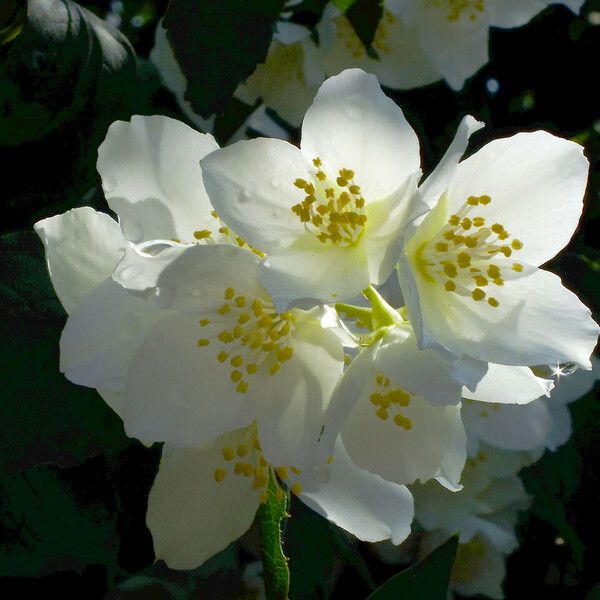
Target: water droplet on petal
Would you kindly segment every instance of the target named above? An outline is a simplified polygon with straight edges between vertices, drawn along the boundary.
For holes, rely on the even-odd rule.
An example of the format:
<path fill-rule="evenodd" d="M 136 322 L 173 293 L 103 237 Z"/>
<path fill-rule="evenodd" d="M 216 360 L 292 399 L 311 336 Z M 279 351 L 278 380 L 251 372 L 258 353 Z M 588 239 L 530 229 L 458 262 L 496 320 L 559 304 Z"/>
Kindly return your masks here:
<path fill-rule="evenodd" d="M 316 466 L 313 470 L 313 478 L 319 483 L 323 484 L 329 481 L 331 476 L 328 468 L 324 466 Z"/>
<path fill-rule="evenodd" d="M 175 296 L 175 291 L 173 287 L 166 285 L 158 286 L 153 289 L 148 298 L 154 307 L 164 309 L 169 307 L 172 303 Z"/>
<path fill-rule="evenodd" d="M 361 120 L 363 116 L 363 99 L 359 96 L 352 96 L 346 100 L 343 105 L 343 111 L 346 116 L 350 119 L 356 121 Z"/>
<path fill-rule="evenodd" d="M 125 238 L 133 243 L 138 243 L 142 241 L 144 237 L 144 233 L 143 228 L 139 220 L 132 216 L 124 216 L 120 221 L 121 229 Z"/>

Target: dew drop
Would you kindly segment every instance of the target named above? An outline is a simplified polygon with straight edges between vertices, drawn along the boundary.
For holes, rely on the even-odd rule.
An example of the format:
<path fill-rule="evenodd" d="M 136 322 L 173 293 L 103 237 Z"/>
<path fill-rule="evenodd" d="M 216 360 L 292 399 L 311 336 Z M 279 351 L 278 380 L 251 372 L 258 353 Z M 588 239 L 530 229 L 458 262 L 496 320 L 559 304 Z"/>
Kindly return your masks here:
<path fill-rule="evenodd" d="M 139 220 L 132 216 L 126 216 L 121 219 L 120 223 L 123 234 L 126 239 L 133 243 L 138 243 L 142 241 L 144 237 L 144 233 L 143 228 Z"/>
<path fill-rule="evenodd" d="M 158 286 L 153 289 L 148 298 L 148 299 L 154 307 L 164 309 L 169 307 L 172 303 L 174 299 L 175 295 L 175 291 L 173 287 L 166 285 Z"/>
<path fill-rule="evenodd" d="M 350 119 L 356 121 L 360 120 L 363 116 L 363 102 L 361 96 L 352 96 L 347 99 L 343 105 L 343 111 L 346 116 Z"/>

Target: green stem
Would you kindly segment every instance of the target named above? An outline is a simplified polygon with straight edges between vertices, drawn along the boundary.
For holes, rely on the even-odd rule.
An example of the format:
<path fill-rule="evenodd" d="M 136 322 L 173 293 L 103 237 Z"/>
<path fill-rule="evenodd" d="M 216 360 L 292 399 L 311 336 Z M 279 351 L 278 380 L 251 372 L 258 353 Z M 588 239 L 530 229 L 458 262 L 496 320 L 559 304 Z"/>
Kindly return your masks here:
<path fill-rule="evenodd" d="M 263 564 L 263 573 L 267 600 L 288 600 L 290 575 L 288 565 L 288 560 L 283 553 L 282 528 L 282 522 L 289 517 L 287 510 L 289 501 L 288 492 L 279 485 L 274 475 L 271 473 L 266 491 L 267 497 L 266 502 L 261 505 L 257 514 L 261 544 L 261 557 Z"/>

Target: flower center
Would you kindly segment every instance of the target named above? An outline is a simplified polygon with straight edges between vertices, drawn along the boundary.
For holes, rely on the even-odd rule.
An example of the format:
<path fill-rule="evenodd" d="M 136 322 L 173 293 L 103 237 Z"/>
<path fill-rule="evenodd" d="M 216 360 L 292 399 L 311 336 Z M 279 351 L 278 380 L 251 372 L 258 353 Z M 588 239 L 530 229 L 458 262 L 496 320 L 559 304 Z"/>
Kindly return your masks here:
<path fill-rule="evenodd" d="M 398 426 L 406 430 L 412 429 L 412 421 L 402 413 L 400 409 L 410 405 L 412 393 L 406 391 L 401 388 L 390 389 L 390 381 L 388 377 L 380 373 L 375 376 L 375 390 L 370 396 L 370 401 L 376 407 L 376 413 L 377 417 L 384 421 L 389 419 L 393 413 L 392 421 Z"/>
<path fill-rule="evenodd" d="M 485 6 L 485 0 L 428 0 L 433 6 L 447 11 L 446 19 L 450 22 L 456 22 L 460 20 L 463 14 L 467 15 L 470 21 L 476 21 L 480 13 L 484 12 Z"/>
<path fill-rule="evenodd" d="M 442 285 L 446 292 L 470 297 L 477 303 L 486 299 L 489 306 L 495 308 L 499 306 L 499 301 L 484 290 L 491 284 L 499 287 L 504 285 L 507 272 L 504 261 L 494 263 L 494 258 L 499 255 L 507 259 L 516 251 L 522 249 L 523 243 L 515 238 L 508 244 L 510 235 L 501 224 L 497 223 L 487 226 L 483 216 L 467 216 L 478 206 L 487 206 L 492 201 L 488 195 L 478 197 L 470 196 L 457 213 L 450 216 L 446 225 L 439 230 L 433 238 L 420 244 L 414 253 L 413 259 L 417 270 L 425 281 Z M 514 272 L 519 273 L 523 271 L 523 265 L 516 262 L 509 268 Z"/>
<path fill-rule="evenodd" d="M 294 466 L 287 466 L 273 467 L 264 457 L 255 424 L 248 428 L 245 438 L 242 443 L 235 448 L 231 446 L 225 446 L 220 449 L 224 461 L 221 466 L 214 470 L 213 477 L 217 483 L 223 482 L 228 474 L 248 478 L 252 483 L 253 488 L 261 491 L 260 501 L 264 504 L 267 500 L 267 487 L 270 473 L 276 474 L 278 479 L 286 483 L 292 493 L 298 495 L 302 492 L 301 484 L 294 480 L 302 471 Z"/>
<path fill-rule="evenodd" d="M 367 219 L 364 209 L 365 205 L 365 200 L 361 195 L 360 187 L 354 182 L 354 172 L 346 168 L 340 169 L 334 183 L 322 169 L 321 159 L 317 157 L 312 161 L 316 169 L 312 183 L 302 179 L 296 179 L 292 184 L 306 193 L 305 199 L 291 208 L 292 212 L 305 224 L 305 228 L 314 235 L 324 244 L 329 243 L 341 247 L 347 247 L 356 244 L 362 236 Z"/>
<path fill-rule="evenodd" d="M 229 325 L 210 338 L 198 338 L 198 346 L 205 348 L 212 344 L 217 344 L 216 359 L 221 363 L 229 362 L 232 368 L 230 375 L 231 381 L 235 384 L 237 393 L 246 393 L 248 389 L 247 379 L 261 370 L 267 370 L 271 376 L 276 374 L 282 365 L 293 357 L 293 347 L 287 343 L 294 328 L 295 317 L 291 312 L 277 313 L 272 303 L 261 298 L 251 298 L 236 294 L 234 287 L 228 287 L 224 292 L 225 303 L 217 309 L 218 314 L 226 317 Z M 207 327 L 212 321 L 208 318 L 201 318 L 199 322 L 200 327 Z"/>

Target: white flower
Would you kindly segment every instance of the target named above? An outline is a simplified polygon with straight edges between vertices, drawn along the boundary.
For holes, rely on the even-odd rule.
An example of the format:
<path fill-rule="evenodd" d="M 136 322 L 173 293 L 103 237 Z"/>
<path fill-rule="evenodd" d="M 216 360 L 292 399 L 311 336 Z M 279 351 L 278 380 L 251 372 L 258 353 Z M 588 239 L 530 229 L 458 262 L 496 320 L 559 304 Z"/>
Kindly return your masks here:
<path fill-rule="evenodd" d="M 355 466 L 338 440 L 333 458 L 329 467 L 330 479 L 324 483 L 318 483 L 311 477 L 294 466 L 272 466 L 265 460 L 254 424 L 253 425 L 223 435 L 214 441 L 195 449 L 165 446 L 160 467 L 149 497 L 147 523 L 153 537 L 156 558 L 165 560 L 170 567 L 180 569 L 194 568 L 238 538 L 250 527 L 264 494 L 270 472 L 277 475 L 305 504 L 366 542 L 390 539 L 397 545 L 408 536 L 413 516 L 412 498 L 406 487 L 388 482 Z"/>
<path fill-rule="evenodd" d="M 239 142 L 206 157 L 201 163 L 206 188 L 216 209 L 226 222 L 251 244 L 268 254 L 260 278 L 278 304 L 305 297 L 328 301 L 352 298 L 371 283 L 382 283 L 387 279 L 397 261 L 399 236 L 416 210 L 422 211 L 415 189 L 420 164 L 418 139 L 398 107 L 383 94 L 375 78 L 358 70 L 349 70 L 323 83 L 303 122 L 301 150 L 280 140 L 260 139 Z"/>
<path fill-rule="evenodd" d="M 423 199 L 432 209 L 406 237 L 398 271 L 411 321 L 418 334 L 420 345 L 440 347 L 459 356 L 465 355 L 500 364 L 517 365 L 549 364 L 572 361 L 587 369 L 590 365 L 589 357 L 597 341 L 598 327 L 591 318 L 590 312 L 575 295 L 564 288 L 558 276 L 538 268 L 567 244 L 578 224 L 589 166 L 579 145 L 542 131 L 520 134 L 491 142 L 462 162 L 458 161 L 467 144 L 468 136 L 482 125 L 467 117 L 460 126 L 458 134 L 441 163 L 421 187 Z"/>
<path fill-rule="evenodd" d="M 525 24 L 538 13 L 553 2 L 546 0 L 521 0 L 508 2 L 504 0 L 399 0 L 399 14 L 405 28 L 416 38 L 421 51 L 438 73 L 438 78 L 444 78 L 453 89 L 458 90 L 462 88 L 466 79 L 474 74 L 488 62 L 488 39 L 490 27 L 512 28 Z M 560 2 L 576 12 L 581 8 L 584 0 L 564 0 Z"/>
<path fill-rule="evenodd" d="M 383 337 L 359 353 L 350 363 L 333 395 L 326 425 L 320 440 L 320 456 L 328 453 L 338 431 L 349 455 L 358 466 L 380 475 L 387 480 L 402 484 L 435 478 L 450 489 L 459 489 L 459 479 L 466 458 L 465 435 L 460 416 L 460 398 L 461 384 L 456 381 L 452 363 L 445 361 L 433 350 L 418 350 L 413 331 L 408 323 L 390 327 Z"/>

